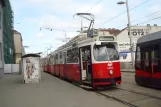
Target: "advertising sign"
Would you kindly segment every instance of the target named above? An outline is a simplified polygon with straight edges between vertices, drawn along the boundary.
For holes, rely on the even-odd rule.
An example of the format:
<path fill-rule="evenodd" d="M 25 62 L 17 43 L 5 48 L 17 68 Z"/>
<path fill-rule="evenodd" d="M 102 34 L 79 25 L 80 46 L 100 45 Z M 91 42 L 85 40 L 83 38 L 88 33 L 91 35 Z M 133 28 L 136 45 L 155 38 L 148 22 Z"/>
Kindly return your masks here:
<path fill-rule="evenodd" d="M 24 69 L 24 79 L 29 81 L 30 79 L 32 81 L 34 79 L 39 79 L 39 68 L 40 70 L 39 65 L 39 57 L 27 57 L 23 59 Z"/>
<path fill-rule="evenodd" d="M 138 37 L 143 36 L 149 34 L 149 32 L 150 30 L 146 28 L 147 29 L 143 28 L 145 29 L 131 29 L 131 34 L 133 37 L 140 36 Z"/>

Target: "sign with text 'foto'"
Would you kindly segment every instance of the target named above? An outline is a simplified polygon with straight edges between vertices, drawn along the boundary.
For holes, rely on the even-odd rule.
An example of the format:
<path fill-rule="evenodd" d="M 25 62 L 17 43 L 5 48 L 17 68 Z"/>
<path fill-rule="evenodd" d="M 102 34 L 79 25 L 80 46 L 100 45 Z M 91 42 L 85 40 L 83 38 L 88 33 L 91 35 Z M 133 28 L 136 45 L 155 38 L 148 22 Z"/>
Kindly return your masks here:
<path fill-rule="evenodd" d="M 149 34 L 149 29 L 131 29 L 131 35 L 136 36 L 141 36 Z M 129 32 L 128 33 L 129 35 Z"/>

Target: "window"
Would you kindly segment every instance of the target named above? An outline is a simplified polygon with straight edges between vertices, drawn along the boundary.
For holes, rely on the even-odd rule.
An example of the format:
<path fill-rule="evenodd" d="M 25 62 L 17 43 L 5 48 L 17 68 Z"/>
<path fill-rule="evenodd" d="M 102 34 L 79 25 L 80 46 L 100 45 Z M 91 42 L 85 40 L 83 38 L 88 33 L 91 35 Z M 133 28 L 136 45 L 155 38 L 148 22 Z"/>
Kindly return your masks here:
<path fill-rule="evenodd" d="M 60 59 L 62 59 L 62 51 L 60 54 Z"/>
<path fill-rule="evenodd" d="M 72 63 L 72 59 L 73 55 L 71 49 L 69 50 L 67 50 L 67 63 Z"/>
<path fill-rule="evenodd" d="M 157 66 L 158 65 L 159 57 L 159 48 L 157 47 L 156 46 L 152 52 L 151 51 L 151 56 L 153 65 Z"/>
<path fill-rule="evenodd" d="M 82 60 L 85 61 L 88 59 L 90 59 L 90 48 L 82 48 Z"/>
<path fill-rule="evenodd" d="M 76 48 L 72 49 L 72 50 L 74 58 L 73 56 L 73 62 L 77 63 L 78 62 L 78 58 L 79 54 L 78 48 Z"/>
<path fill-rule="evenodd" d="M 139 68 L 141 68 L 141 57 L 140 48 L 141 47 L 137 46 L 137 50 L 135 51 L 137 51 L 136 56 L 136 66 Z"/>
<path fill-rule="evenodd" d="M 2 13 L 0 11 L 0 30 L 2 27 Z"/>
<path fill-rule="evenodd" d="M 55 59 L 58 60 L 58 54 L 56 54 Z"/>
<path fill-rule="evenodd" d="M 145 52 L 144 55 L 144 65 L 147 67 L 149 67 L 149 52 Z"/>
<path fill-rule="evenodd" d="M 2 62 L 2 44 L 0 42 L 0 59 Z"/>
<path fill-rule="evenodd" d="M 65 65 L 67 61 L 66 56 L 66 52 L 63 53 L 64 59 L 64 60 Z"/>
<path fill-rule="evenodd" d="M 72 48 L 74 49 L 67 50 L 67 63 L 77 63 L 78 61 L 78 57 L 79 51 L 78 53 L 78 48 Z"/>
<path fill-rule="evenodd" d="M 159 50 L 159 46 L 154 46 L 154 48 L 152 52 L 151 51 L 151 56 L 153 68 L 154 72 L 158 72 L 160 69 L 160 59 Z"/>
<path fill-rule="evenodd" d="M 95 44 L 94 49 L 94 56 L 95 60 L 100 61 L 104 61 L 115 60 L 119 60 L 119 56 L 117 51 L 114 45 L 112 44 L 102 44 L 104 45 L 96 46 Z"/>

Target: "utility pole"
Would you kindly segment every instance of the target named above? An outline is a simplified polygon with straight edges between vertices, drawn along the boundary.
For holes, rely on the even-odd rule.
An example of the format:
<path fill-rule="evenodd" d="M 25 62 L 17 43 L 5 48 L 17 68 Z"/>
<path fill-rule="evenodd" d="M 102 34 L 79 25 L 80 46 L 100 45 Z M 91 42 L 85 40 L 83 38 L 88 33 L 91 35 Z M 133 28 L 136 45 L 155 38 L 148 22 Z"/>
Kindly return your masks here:
<path fill-rule="evenodd" d="M 67 38 L 66 31 L 64 29 L 65 37 L 65 43 L 67 43 Z"/>
<path fill-rule="evenodd" d="M 52 51 L 51 49 L 53 48 L 51 44 L 50 45 L 48 49 L 49 51 L 50 49 L 49 53 L 53 52 Z"/>
<path fill-rule="evenodd" d="M 130 15 L 129 11 L 128 0 L 126 0 L 126 6 L 127 10 L 128 24 L 128 29 L 130 41 L 130 48 L 131 54 L 132 64 L 132 68 L 134 68 L 134 59 L 133 48 L 132 37 L 131 32 L 131 28 Z"/>
<path fill-rule="evenodd" d="M 126 0 L 126 2 L 121 1 L 116 4 L 126 4 L 127 11 L 128 25 L 128 33 L 130 40 L 130 48 L 131 56 L 132 64 L 132 68 L 134 68 L 134 59 L 133 46 L 131 32 L 131 28 L 130 15 L 129 11 L 128 0 Z"/>
<path fill-rule="evenodd" d="M 81 19 L 81 33 L 83 33 L 83 23 Z"/>

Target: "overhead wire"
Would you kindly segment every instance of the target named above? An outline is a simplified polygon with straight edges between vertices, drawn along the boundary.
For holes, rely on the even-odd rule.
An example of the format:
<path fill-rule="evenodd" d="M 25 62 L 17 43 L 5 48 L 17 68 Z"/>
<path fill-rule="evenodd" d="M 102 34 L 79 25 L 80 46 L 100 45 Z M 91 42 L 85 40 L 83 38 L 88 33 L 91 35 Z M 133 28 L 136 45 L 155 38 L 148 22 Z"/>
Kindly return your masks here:
<path fill-rule="evenodd" d="M 86 11 L 86 13 L 90 11 L 91 10 L 102 1 L 104 0 L 100 0 L 95 4 L 90 8 L 90 9 Z"/>
<path fill-rule="evenodd" d="M 45 29 L 52 31 L 54 31 L 55 29 L 55 31 L 68 32 L 77 32 L 75 31 L 71 31 L 60 29 L 51 28 L 41 27 L 40 30 Z"/>
<path fill-rule="evenodd" d="M 107 20 L 100 24 L 94 27 L 97 27 L 106 23 L 112 20 L 117 18 L 126 13 L 128 12 L 126 11 L 123 12 L 115 16 L 108 20 Z M 150 0 L 147 0 L 137 5 L 130 9 L 128 10 L 130 11 L 148 2 Z"/>
<path fill-rule="evenodd" d="M 74 31 L 70 31 L 58 29 L 46 28 L 44 29 L 52 30 L 50 31 L 54 30 L 59 31 L 72 32 L 76 32 Z M 86 13 L 90 11 L 91 10 L 102 1 L 104 0 L 100 0 L 95 4 L 94 4 L 90 9 L 86 11 Z M 44 28 L 43 26 L 41 29 L 40 27 L 40 31 L 43 27 Z"/>
<path fill-rule="evenodd" d="M 152 17 L 158 13 L 161 12 L 161 10 L 158 11 L 150 14 L 149 14 L 145 16 L 141 17 L 138 19 L 131 21 L 131 23 L 133 23 L 145 18 Z M 121 25 L 116 28 L 120 28 L 126 26 L 128 24 L 123 24 L 125 25 Z"/>
<path fill-rule="evenodd" d="M 156 20 L 161 18 L 161 16 L 153 18 L 152 18 L 148 20 L 138 23 L 140 24 L 133 25 L 136 26 L 142 24 L 144 24 L 150 22 L 154 20 Z"/>

